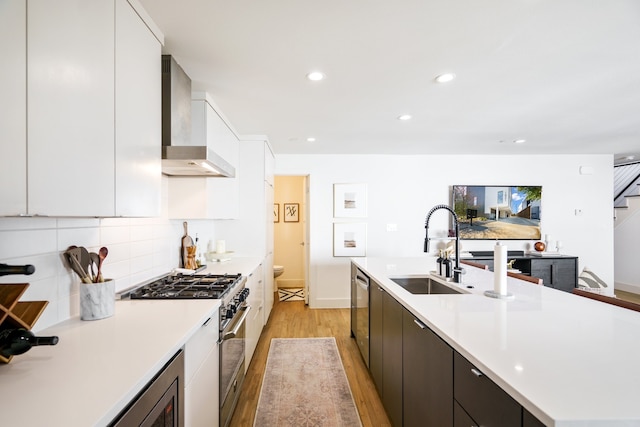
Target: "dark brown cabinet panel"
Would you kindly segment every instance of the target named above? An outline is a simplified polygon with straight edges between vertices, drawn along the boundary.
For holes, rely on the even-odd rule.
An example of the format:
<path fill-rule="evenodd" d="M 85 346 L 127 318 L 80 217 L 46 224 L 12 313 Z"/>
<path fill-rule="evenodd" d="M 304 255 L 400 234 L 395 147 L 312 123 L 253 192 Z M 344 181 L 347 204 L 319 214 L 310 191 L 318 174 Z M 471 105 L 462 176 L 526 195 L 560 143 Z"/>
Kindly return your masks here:
<path fill-rule="evenodd" d="M 453 349 L 411 313 L 403 308 L 403 323 L 402 327 L 403 339 L 403 413 L 404 427 L 445 427 L 453 425 Z"/>
<path fill-rule="evenodd" d="M 384 290 L 373 280 L 371 279 L 369 295 L 370 300 L 369 319 L 369 345 L 370 349 L 369 356 L 369 369 L 379 395 L 382 397 L 383 393 L 383 377 L 382 375 L 383 365 L 383 300 Z"/>
<path fill-rule="evenodd" d="M 546 426 L 528 411 L 527 410 L 523 408 L 523 421 L 522 426 L 525 427 L 544 427 Z"/>
<path fill-rule="evenodd" d="M 393 426 L 398 427 L 403 426 L 403 420 L 402 416 L 403 406 L 403 368 L 402 363 L 403 339 L 402 332 L 403 306 L 387 293 L 383 292 L 383 358 L 382 383 L 383 387 L 382 400 L 391 422 Z"/>
<path fill-rule="evenodd" d="M 479 426 L 464 410 L 458 403 L 454 401 L 454 420 L 453 427 L 474 427 Z"/>
<path fill-rule="evenodd" d="M 507 427 L 520 426 L 522 422 L 522 407 L 518 403 L 460 354 L 455 351 L 454 356 L 454 397 L 467 414 L 480 425 L 494 427 Z"/>
<path fill-rule="evenodd" d="M 402 427 L 402 401 L 403 397 L 402 388 L 402 321 L 403 307 L 377 283 L 371 278 L 369 296 L 370 300 L 369 337 L 369 369 L 379 395 L 391 422 L 394 427 Z"/>

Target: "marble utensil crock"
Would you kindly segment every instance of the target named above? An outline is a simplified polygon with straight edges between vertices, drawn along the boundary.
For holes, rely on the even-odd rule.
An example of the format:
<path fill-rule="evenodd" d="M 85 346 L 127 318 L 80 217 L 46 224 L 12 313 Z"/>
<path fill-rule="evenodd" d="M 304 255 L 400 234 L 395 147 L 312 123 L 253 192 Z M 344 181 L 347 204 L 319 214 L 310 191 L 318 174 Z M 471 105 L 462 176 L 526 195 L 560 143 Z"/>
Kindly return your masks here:
<path fill-rule="evenodd" d="M 83 320 L 95 320 L 107 318 L 114 314 L 115 304 L 115 282 L 111 279 L 105 279 L 105 282 L 95 283 L 80 283 L 80 318 Z"/>

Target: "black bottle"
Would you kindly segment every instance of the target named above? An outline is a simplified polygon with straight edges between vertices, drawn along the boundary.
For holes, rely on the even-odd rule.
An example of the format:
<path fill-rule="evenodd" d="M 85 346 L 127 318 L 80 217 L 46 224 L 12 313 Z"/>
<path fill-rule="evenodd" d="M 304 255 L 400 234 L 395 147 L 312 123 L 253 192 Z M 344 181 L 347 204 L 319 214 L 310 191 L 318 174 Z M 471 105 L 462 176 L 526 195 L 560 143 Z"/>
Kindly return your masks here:
<path fill-rule="evenodd" d="M 16 274 L 29 275 L 35 273 L 35 267 L 32 265 L 28 265 L 14 266 L 6 264 L 0 264 L 0 276 L 9 275 L 18 275 Z"/>
<path fill-rule="evenodd" d="M 36 337 L 31 331 L 21 328 L 18 329 L 7 329 L 0 331 L 0 355 L 1 355 L 7 358 L 14 355 L 18 355 L 26 352 L 34 346 L 45 345 L 56 345 L 58 342 L 58 336 L 42 337 Z"/>
<path fill-rule="evenodd" d="M 443 263 L 444 277 L 448 278 L 452 277 L 452 263 L 450 259 L 448 254 L 446 254 Z"/>
<path fill-rule="evenodd" d="M 442 276 L 443 272 L 443 262 L 444 260 L 443 255 L 443 251 L 441 250 L 439 250 L 439 255 L 436 261 L 437 263 L 437 274 L 441 276 Z"/>

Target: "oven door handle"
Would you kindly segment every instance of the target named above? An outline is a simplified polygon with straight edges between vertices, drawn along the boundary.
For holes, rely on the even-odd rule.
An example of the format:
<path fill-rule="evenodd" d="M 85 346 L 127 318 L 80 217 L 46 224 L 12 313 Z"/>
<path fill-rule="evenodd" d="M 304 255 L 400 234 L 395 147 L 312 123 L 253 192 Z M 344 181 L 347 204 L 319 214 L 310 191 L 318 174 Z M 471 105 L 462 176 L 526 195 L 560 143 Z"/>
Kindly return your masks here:
<path fill-rule="evenodd" d="M 224 334 L 222 338 L 221 337 L 221 341 L 224 341 L 235 337 L 245 321 L 248 314 L 252 307 L 248 305 L 243 308 L 242 307 L 243 312 L 240 318 L 232 330 Z"/>

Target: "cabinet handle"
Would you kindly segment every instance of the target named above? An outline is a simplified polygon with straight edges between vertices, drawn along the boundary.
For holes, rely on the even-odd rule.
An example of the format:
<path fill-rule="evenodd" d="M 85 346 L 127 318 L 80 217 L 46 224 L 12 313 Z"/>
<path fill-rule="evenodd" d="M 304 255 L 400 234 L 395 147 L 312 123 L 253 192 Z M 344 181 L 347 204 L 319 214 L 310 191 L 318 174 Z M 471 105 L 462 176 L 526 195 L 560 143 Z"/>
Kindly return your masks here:
<path fill-rule="evenodd" d="M 378 285 L 378 289 L 380 292 L 384 292 L 384 289 L 379 286 Z"/>
<path fill-rule="evenodd" d="M 425 329 L 426 327 L 426 325 L 419 321 L 420 320 L 415 319 L 413 320 L 415 324 L 419 326 L 421 329 Z"/>
<path fill-rule="evenodd" d="M 483 375 L 484 374 L 475 368 L 471 368 L 471 372 L 477 377 L 482 377 Z"/>
<path fill-rule="evenodd" d="M 205 327 L 211 322 L 211 317 L 207 319 L 202 326 Z"/>

